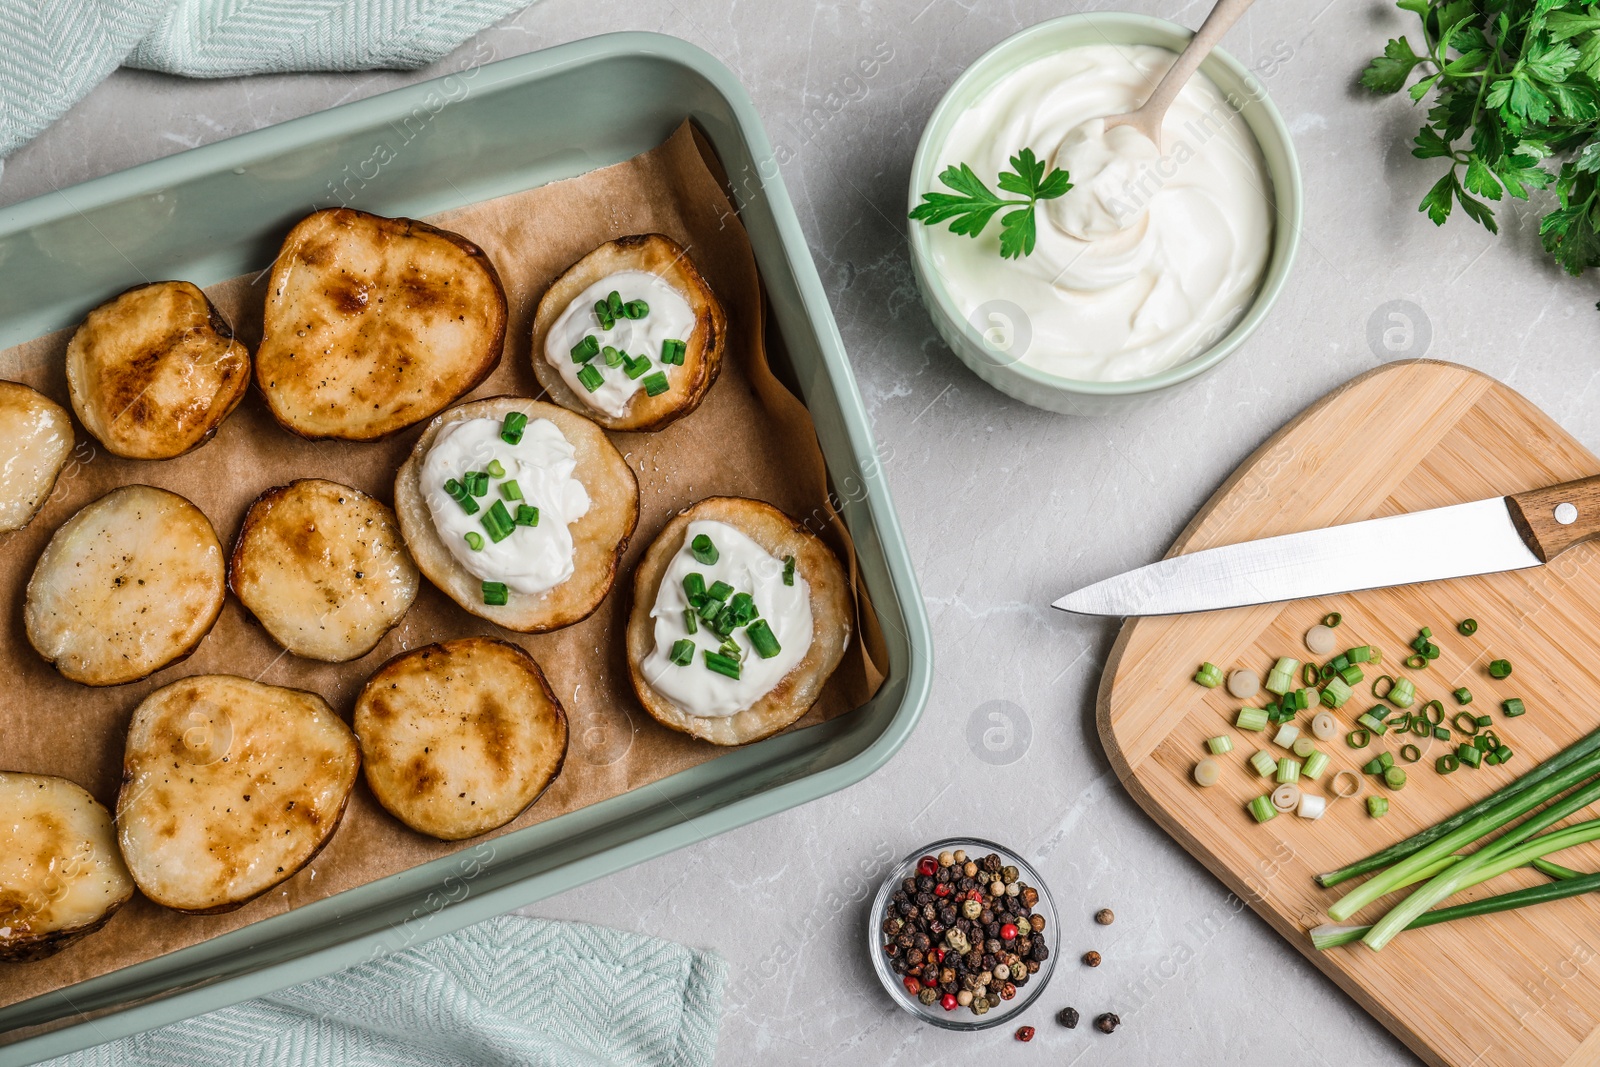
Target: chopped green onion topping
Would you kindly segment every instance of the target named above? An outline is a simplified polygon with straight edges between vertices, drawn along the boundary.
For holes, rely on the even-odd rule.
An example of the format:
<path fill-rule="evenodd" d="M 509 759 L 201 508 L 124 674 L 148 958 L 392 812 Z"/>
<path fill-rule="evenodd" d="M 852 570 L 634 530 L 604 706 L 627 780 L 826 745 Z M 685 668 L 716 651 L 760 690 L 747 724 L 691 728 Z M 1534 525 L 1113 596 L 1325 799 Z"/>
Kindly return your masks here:
<path fill-rule="evenodd" d="M 1378 699 L 1383 699 L 1387 697 L 1396 681 L 1394 677 L 1383 673 L 1373 680 L 1371 687 L 1371 694 Z M 1379 691 L 1380 685 L 1384 687 L 1382 692 Z"/>
<path fill-rule="evenodd" d="M 1360 726 L 1374 734 L 1382 736 L 1387 731 L 1388 727 L 1385 723 L 1369 712 L 1358 717 L 1356 721 Z"/>
<path fill-rule="evenodd" d="M 624 370 L 627 377 L 631 380 L 635 380 L 644 375 L 651 365 L 649 357 L 643 355 L 635 357 L 624 355 Z"/>
<path fill-rule="evenodd" d="M 1407 657 L 1403 665 L 1409 669 L 1416 670 L 1426 669 L 1428 666 L 1428 661 L 1426 657 L 1419 653 Z"/>
<path fill-rule="evenodd" d="M 1480 727 L 1475 717 L 1463 711 L 1456 713 L 1452 720 L 1452 724 L 1456 731 L 1471 736 L 1479 733 Z"/>
<path fill-rule="evenodd" d="M 686 344 L 683 340 L 673 339 L 667 339 L 663 341 L 660 357 L 662 364 L 684 365 L 686 350 Z"/>
<path fill-rule="evenodd" d="M 684 609 L 684 620 L 687 633 L 694 634 L 698 631 L 698 616 L 694 607 Z"/>
<path fill-rule="evenodd" d="M 446 480 L 443 487 L 446 493 L 450 496 L 452 500 L 459 502 L 466 498 L 469 494 L 465 486 L 463 486 L 459 480 L 451 478 Z"/>
<path fill-rule="evenodd" d="M 502 440 L 511 445 L 519 444 L 525 430 L 528 420 L 526 413 L 512 411 L 504 417 L 501 433 Z"/>
<path fill-rule="evenodd" d="M 482 535 L 475 531 L 468 531 L 464 536 L 465 541 L 473 551 L 479 551 L 483 548 L 484 542 Z"/>
<path fill-rule="evenodd" d="M 1354 664 L 1368 662 L 1372 659 L 1372 646 L 1368 645 L 1362 645 L 1347 651 L 1346 656 L 1350 663 Z"/>
<path fill-rule="evenodd" d="M 1320 696 L 1320 700 L 1323 705 L 1332 708 L 1340 708 L 1349 698 L 1353 692 L 1349 683 L 1342 676 L 1335 676 L 1328 681 Z"/>
<path fill-rule="evenodd" d="M 1263 823 L 1277 816 L 1277 812 L 1271 801 L 1270 795 L 1261 795 L 1248 802 L 1247 809 L 1258 823 Z"/>
<path fill-rule="evenodd" d="M 1431 700 L 1424 705 L 1423 710 L 1429 722 L 1435 725 L 1443 723 L 1446 716 L 1445 708 L 1439 700 Z"/>
<path fill-rule="evenodd" d="M 1275 779 L 1279 784 L 1286 784 L 1298 781 L 1301 769 L 1301 764 L 1298 760 L 1287 757 L 1278 761 Z"/>
<path fill-rule="evenodd" d="M 1456 755 L 1459 762 L 1473 768 L 1479 767 L 1482 761 L 1482 752 L 1473 745 L 1464 743 L 1458 746 Z"/>
<path fill-rule="evenodd" d="M 591 393 L 597 391 L 604 382 L 603 374 L 591 363 L 585 365 L 577 376 L 579 382 Z"/>
<path fill-rule="evenodd" d="M 1290 657 L 1281 657 L 1276 663 L 1270 672 L 1264 686 L 1268 691 L 1281 696 L 1287 693 L 1293 686 L 1293 677 L 1300 667 L 1300 661 Z"/>
<path fill-rule="evenodd" d="M 1208 750 L 1214 755 L 1222 755 L 1232 751 L 1233 745 L 1231 738 L 1225 735 L 1220 735 L 1208 739 L 1206 743 Z"/>
<path fill-rule="evenodd" d="M 1246 707 L 1239 710 L 1234 725 L 1240 730 L 1260 731 L 1268 725 L 1269 719 L 1268 713 L 1263 709 Z"/>
<path fill-rule="evenodd" d="M 1453 695 L 1458 704 L 1465 705 L 1472 703 L 1473 696 L 1469 689 L 1465 687 L 1460 687 L 1455 690 Z"/>
<path fill-rule="evenodd" d="M 745 633 L 750 638 L 754 651 L 764 659 L 769 659 L 778 655 L 781 650 L 780 645 L 765 619 L 759 619 L 747 627 Z"/>
<path fill-rule="evenodd" d="M 602 358 L 606 365 L 612 367 L 622 366 L 626 358 L 625 354 L 616 348 L 611 346 L 604 346 L 601 351 Z"/>
<path fill-rule="evenodd" d="M 1347 746 L 1353 749 L 1358 749 L 1366 747 L 1370 742 L 1371 735 L 1369 730 L 1364 729 L 1356 729 L 1348 733 L 1346 738 Z"/>
<path fill-rule="evenodd" d="M 481 498 L 487 495 L 489 483 L 489 476 L 486 471 L 469 471 L 463 477 L 472 496 Z"/>
<path fill-rule="evenodd" d="M 491 459 L 486 468 L 488 475 L 495 478 L 503 478 L 505 475 L 505 470 L 502 464 L 496 459 Z"/>
<path fill-rule="evenodd" d="M 691 553 L 696 560 L 702 564 L 707 565 L 715 564 L 719 558 L 719 553 L 712 539 L 707 535 L 702 533 L 693 538 L 691 545 Z"/>
<path fill-rule="evenodd" d="M 1436 771 L 1441 774 L 1446 774 L 1451 773 L 1457 769 L 1459 765 L 1459 761 L 1456 756 L 1448 753 L 1437 758 L 1435 762 Z"/>
<path fill-rule="evenodd" d="M 1523 715 L 1526 711 L 1524 703 L 1520 698 L 1510 698 L 1502 703 L 1502 708 L 1503 714 L 1507 717 L 1517 717 Z"/>
<path fill-rule="evenodd" d="M 1421 750 L 1414 744 L 1409 743 L 1402 746 L 1400 750 L 1401 758 L 1410 763 L 1414 763 L 1419 761 L 1421 757 Z"/>
<path fill-rule="evenodd" d="M 592 335 L 586 335 L 580 342 L 571 349 L 572 361 L 581 363 L 586 362 L 600 353 L 601 347 L 597 338 Z"/>
<path fill-rule="evenodd" d="M 1451 732 L 1448 727 L 1441 725 L 1437 725 L 1432 728 L 1432 735 L 1434 739 L 1444 741 L 1450 740 Z"/>
<path fill-rule="evenodd" d="M 499 490 L 503 499 L 510 501 L 515 501 L 523 499 L 519 484 L 516 479 L 507 479 L 501 483 Z"/>
<path fill-rule="evenodd" d="M 1385 798 L 1378 796 L 1368 796 L 1366 803 L 1369 816 L 1373 818 L 1380 818 L 1386 815 L 1389 809 L 1389 801 Z"/>
<path fill-rule="evenodd" d="M 476 500 L 469 494 L 458 499 L 457 502 L 466 514 L 471 515 L 478 512 L 479 506 Z"/>
<path fill-rule="evenodd" d="M 1312 781 L 1318 779 L 1330 761 L 1330 756 L 1320 751 L 1313 751 L 1306 759 L 1301 771 L 1301 777 Z"/>
<path fill-rule="evenodd" d="M 614 319 L 624 318 L 624 307 L 623 302 L 618 291 L 614 290 L 608 294 L 607 301 L 608 310 Z"/>
<path fill-rule="evenodd" d="M 682 582 L 687 601 L 693 606 L 698 608 L 706 597 L 706 588 L 703 575 L 697 572 L 691 572 L 685 576 Z"/>
<path fill-rule="evenodd" d="M 623 316 L 632 320 L 644 319 L 648 314 L 650 308 L 645 300 L 632 300 L 623 304 L 622 309 Z"/>
<path fill-rule="evenodd" d="M 653 397 L 668 392 L 670 388 L 670 384 L 664 372 L 657 371 L 645 376 L 642 383 L 647 396 Z"/>
<path fill-rule="evenodd" d="M 717 652 L 705 650 L 703 656 L 705 666 L 710 670 L 736 680 L 740 678 L 741 668 L 739 661 Z"/>
<path fill-rule="evenodd" d="M 1349 664 L 1339 670 L 1339 675 L 1347 685 L 1353 686 L 1363 681 L 1365 676 L 1361 669 L 1353 664 Z"/>
<path fill-rule="evenodd" d="M 1490 663 L 1488 670 L 1492 678 L 1499 679 L 1503 679 L 1509 677 L 1512 673 L 1513 669 L 1512 665 L 1508 660 L 1502 659 L 1496 659 Z"/>
<path fill-rule="evenodd" d="M 1332 628 L 1336 628 L 1342 623 L 1342 615 L 1336 612 L 1332 612 L 1324 616 L 1322 620 L 1322 625 Z"/>
<path fill-rule="evenodd" d="M 1492 722 L 1492 718 L 1488 715 L 1478 715 L 1475 720 L 1480 727 L 1483 728 L 1491 726 Z"/>
<path fill-rule="evenodd" d="M 497 543 L 503 540 L 511 534 L 515 527 L 515 523 L 502 501 L 496 500 L 489 508 L 480 520 L 491 540 Z"/>
<path fill-rule="evenodd" d="M 1415 686 L 1410 680 L 1402 678 L 1395 681 L 1387 694 L 1387 699 L 1396 706 L 1402 708 L 1410 708 L 1414 702 L 1415 696 Z"/>
<path fill-rule="evenodd" d="M 739 645 L 730 637 L 725 636 L 719 647 L 719 653 L 742 662 L 743 657 L 743 653 Z"/>
<path fill-rule="evenodd" d="M 712 598 L 722 601 L 728 600 L 734 592 L 733 588 L 724 581 L 718 580 L 713 583 L 707 591 L 707 595 Z"/>
<path fill-rule="evenodd" d="M 692 662 L 695 643 L 688 639 L 680 639 L 674 643 L 668 657 L 671 662 L 680 666 L 686 666 Z"/>
<path fill-rule="evenodd" d="M 1475 619 L 1467 618 L 1459 623 L 1457 627 L 1458 632 L 1464 636 L 1471 636 L 1478 630 L 1478 624 Z"/>
<path fill-rule="evenodd" d="M 594 312 L 598 323 L 602 330 L 610 331 L 615 324 L 615 317 L 611 312 L 607 300 L 596 301 L 594 308 Z"/>
<path fill-rule="evenodd" d="M 1396 790 L 1402 789 L 1407 781 L 1407 773 L 1400 767 L 1389 767 L 1383 774 L 1385 784 L 1390 788 Z"/>
<path fill-rule="evenodd" d="M 1270 777 L 1275 775 L 1277 768 L 1277 760 L 1268 750 L 1259 750 L 1248 760 L 1260 777 Z"/>
<path fill-rule="evenodd" d="M 514 521 L 516 525 L 537 527 L 539 523 L 539 508 L 526 504 L 519 504 L 516 509 Z"/>
<path fill-rule="evenodd" d="M 508 603 L 509 595 L 509 589 L 505 583 L 484 581 L 482 585 L 483 602 L 487 605 L 494 606 L 503 606 Z"/>

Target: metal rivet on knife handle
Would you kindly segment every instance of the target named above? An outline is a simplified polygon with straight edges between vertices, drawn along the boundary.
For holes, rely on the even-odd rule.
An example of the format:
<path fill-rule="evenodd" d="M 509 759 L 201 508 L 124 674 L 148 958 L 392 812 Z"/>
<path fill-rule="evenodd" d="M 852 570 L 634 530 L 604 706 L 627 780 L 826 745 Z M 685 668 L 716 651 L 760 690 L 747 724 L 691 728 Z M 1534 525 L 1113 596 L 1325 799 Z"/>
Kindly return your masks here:
<path fill-rule="evenodd" d="M 1546 562 L 1576 544 L 1600 536 L 1600 476 L 1517 494 L 1507 497 L 1508 509 L 1519 533 L 1529 548 L 1541 561 Z"/>

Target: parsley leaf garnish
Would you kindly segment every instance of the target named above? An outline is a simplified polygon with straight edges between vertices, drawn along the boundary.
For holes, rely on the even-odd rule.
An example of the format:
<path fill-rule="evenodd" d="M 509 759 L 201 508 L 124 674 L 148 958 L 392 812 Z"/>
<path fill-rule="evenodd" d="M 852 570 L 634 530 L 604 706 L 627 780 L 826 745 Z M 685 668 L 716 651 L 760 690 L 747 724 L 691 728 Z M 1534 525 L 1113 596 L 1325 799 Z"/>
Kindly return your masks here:
<path fill-rule="evenodd" d="M 1492 204 L 1506 199 L 1529 200 L 1531 192 L 1553 187 L 1555 203 L 1543 216 L 1539 230 L 1544 248 L 1572 276 L 1600 264 L 1600 5 L 1590 0 L 1400 0 L 1397 6 L 1418 16 L 1422 29 L 1420 51 L 1404 36 L 1391 40 L 1361 74 L 1362 85 L 1376 93 L 1395 94 L 1406 88 L 1414 103 L 1431 98 L 1425 122 L 1413 142 L 1412 154 L 1419 159 L 1445 159 L 1449 170 L 1432 185 L 1418 206 L 1434 223 L 1443 225 L 1455 207 L 1493 233 L 1499 232 Z"/>
<path fill-rule="evenodd" d="M 1049 171 L 1030 149 L 1024 148 L 1009 160 L 1012 170 L 999 172 L 996 184 L 1002 192 L 1015 194 L 1026 199 L 1007 199 L 992 192 L 966 163 L 947 167 L 939 176 L 939 181 L 956 192 L 930 192 L 922 194 L 923 201 L 910 212 L 909 218 L 931 226 L 948 221 L 950 232 L 976 238 L 996 214 L 1008 208 L 1015 208 L 1001 217 L 1000 252 L 1003 258 L 1014 259 L 1031 254 L 1036 244 L 1036 205 L 1038 201 L 1058 198 L 1072 188 L 1067 172 L 1057 167 Z"/>

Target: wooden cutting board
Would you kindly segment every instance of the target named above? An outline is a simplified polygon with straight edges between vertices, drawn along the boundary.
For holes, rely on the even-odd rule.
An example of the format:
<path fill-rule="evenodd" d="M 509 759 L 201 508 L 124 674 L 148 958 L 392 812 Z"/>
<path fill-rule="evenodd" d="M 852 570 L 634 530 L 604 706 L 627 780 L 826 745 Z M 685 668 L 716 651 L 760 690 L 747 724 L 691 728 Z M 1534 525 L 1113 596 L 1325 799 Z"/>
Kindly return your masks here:
<path fill-rule="evenodd" d="M 1428 1063 L 1479 1067 L 1600 1063 L 1600 894 L 1403 933 L 1379 953 L 1357 944 L 1319 954 L 1304 935 L 1344 889 L 1321 890 L 1312 875 L 1337 868 L 1444 818 L 1600 725 L 1600 549 L 1592 543 L 1569 550 L 1545 568 L 1281 604 L 1126 622 L 1111 652 L 1099 692 L 1098 725 L 1103 744 L 1124 786 L 1159 824 L 1341 987 Z M 1435 361 L 1409 361 L 1382 366 L 1332 392 L 1276 434 L 1240 467 L 1177 538 L 1172 555 L 1240 541 L 1518 492 L 1600 473 L 1600 461 L 1521 395 L 1472 369 Z M 1333 799 L 1318 822 L 1284 814 L 1258 826 L 1244 809 L 1247 801 L 1271 789 L 1245 762 L 1270 739 L 1231 727 L 1240 701 L 1190 680 L 1201 661 L 1266 671 L 1280 654 L 1308 660 L 1304 632 L 1328 612 L 1341 612 L 1340 648 L 1373 642 L 1384 651 L 1383 670 L 1395 674 L 1420 626 L 1431 626 L 1443 654 L 1427 671 L 1403 672 L 1417 683 L 1418 701 L 1440 698 L 1453 715 L 1452 690 L 1465 684 L 1516 756 L 1509 766 L 1436 774 L 1440 741 L 1413 766 L 1405 789 L 1391 793 L 1363 775 L 1363 792 L 1390 796 L 1390 812 L 1379 821 L 1367 817 L 1364 799 Z M 1391 734 L 1356 752 L 1339 739 L 1318 745 L 1334 759 L 1313 792 L 1328 793 L 1332 774 L 1403 744 Z M 1208 737 L 1220 734 L 1234 738 L 1218 785 L 1200 790 L 1189 777 Z M 1451 902 L 1543 882 L 1544 878 L 1518 870 Z M 1590 845 L 1552 857 L 1582 871 L 1600 870 L 1600 847 Z M 1369 678 L 1336 716 L 1345 730 L 1370 705 Z M 1504 720 L 1498 703 L 1513 695 L 1526 701 L 1527 715 Z M 1502 682 L 1485 670 L 1493 657 L 1512 660 L 1515 673 Z M 1481 624 L 1474 637 L 1461 637 L 1454 625 L 1469 616 Z M 1400 897 L 1396 893 L 1357 918 L 1363 921 Z M 1310 711 L 1298 717 L 1308 735 Z"/>

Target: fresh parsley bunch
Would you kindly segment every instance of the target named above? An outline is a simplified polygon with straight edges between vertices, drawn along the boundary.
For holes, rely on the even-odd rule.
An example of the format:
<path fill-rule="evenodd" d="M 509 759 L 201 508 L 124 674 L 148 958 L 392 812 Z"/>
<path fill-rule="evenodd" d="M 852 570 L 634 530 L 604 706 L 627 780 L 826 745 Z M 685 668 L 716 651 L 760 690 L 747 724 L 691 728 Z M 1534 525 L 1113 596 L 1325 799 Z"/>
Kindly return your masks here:
<path fill-rule="evenodd" d="M 1388 95 L 1403 89 L 1415 70 L 1424 76 L 1408 88 L 1414 103 L 1433 95 L 1427 118 L 1414 142 L 1413 156 L 1448 160 L 1449 171 L 1427 192 L 1418 208 L 1442 226 L 1457 202 L 1465 213 L 1493 233 L 1499 232 L 1491 205 L 1507 196 L 1527 201 L 1530 191 L 1553 186 L 1559 204 L 1542 217 L 1540 232 L 1544 248 L 1572 276 L 1600 263 L 1600 22 L 1600 6 L 1572 0 L 1399 0 L 1398 6 L 1417 15 L 1422 23 L 1422 51 L 1419 55 L 1405 36 L 1391 40 L 1360 76 L 1363 86 Z"/>
<path fill-rule="evenodd" d="M 956 193 L 929 192 L 922 194 L 923 202 L 910 212 L 909 218 L 931 226 L 949 220 L 951 232 L 976 238 L 995 214 L 1008 207 L 1018 208 L 1001 217 L 1000 251 L 1003 258 L 1018 258 L 1031 254 L 1036 244 L 1036 201 L 1057 198 L 1073 188 L 1066 171 L 1056 167 L 1046 174 L 1046 167 L 1029 148 L 1023 148 L 1017 155 L 1010 157 L 1011 171 L 1000 171 L 997 180 L 998 189 L 1026 198 L 1020 200 L 1003 198 L 990 190 L 966 163 L 946 167 L 938 179 Z"/>

